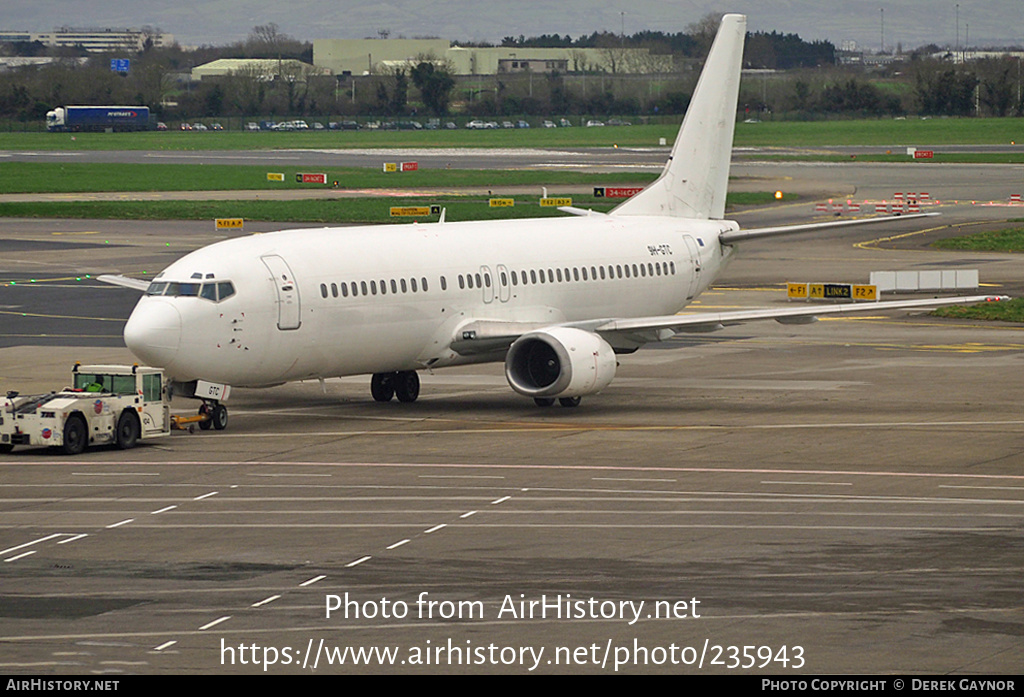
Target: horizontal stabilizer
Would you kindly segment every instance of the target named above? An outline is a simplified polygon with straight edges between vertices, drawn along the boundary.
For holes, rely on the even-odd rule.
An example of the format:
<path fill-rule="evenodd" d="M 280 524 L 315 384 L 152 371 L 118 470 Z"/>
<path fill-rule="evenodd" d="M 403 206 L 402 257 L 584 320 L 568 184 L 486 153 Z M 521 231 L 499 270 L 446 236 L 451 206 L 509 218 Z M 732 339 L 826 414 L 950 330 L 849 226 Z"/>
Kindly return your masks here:
<path fill-rule="evenodd" d="M 595 216 L 606 216 L 606 213 L 599 212 L 588 209 L 584 209 L 572 206 L 560 206 L 557 210 L 574 215 L 586 217 Z"/>
<path fill-rule="evenodd" d="M 140 291 L 146 291 L 150 285 L 150 281 L 128 277 L 123 275 L 113 274 L 104 274 L 96 277 L 98 281 Z"/>

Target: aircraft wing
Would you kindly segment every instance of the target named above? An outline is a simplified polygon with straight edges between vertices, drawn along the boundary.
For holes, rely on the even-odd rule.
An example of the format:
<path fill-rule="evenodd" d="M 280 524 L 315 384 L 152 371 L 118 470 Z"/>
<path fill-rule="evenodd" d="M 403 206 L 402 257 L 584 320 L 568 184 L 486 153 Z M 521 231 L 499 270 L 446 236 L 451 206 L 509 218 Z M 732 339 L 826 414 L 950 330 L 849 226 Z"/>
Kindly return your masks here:
<path fill-rule="evenodd" d="M 463 325 L 451 344 L 451 348 L 462 355 L 483 354 L 507 349 L 515 340 L 526 333 L 556 326 L 570 327 L 598 333 L 615 349 L 629 351 L 649 342 L 666 340 L 679 333 L 708 333 L 727 327 L 754 321 L 773 320 L 783 324 L 807 324 L 815 322 L 819 316 L 848 314 L 906 309 L 928 309 L 943 306 L 1009 300 L 1005 295 L 976 295 L 875 302 L 850 303 L 831 305 L 804 305 L 781 308 L 757 308 L 718 313 L 697 312 L 688 314 L 621 319 L 610 318 L 553 324 L 542 322 L 513 322 L 494 320 L 478 320 Z"/>
<path fill-rule="evenodd" d="M 1008 300 L 1008 296 L 992 295 L 969 296 L 874 302 L 850 303 L 834 305 L 809 305 L 794 307 L 741 310 L 721 313 L 700 313 L 655 317 L 610 320 L 592 329 L 601 334 L 646 331 L 668 329 L 674 332 L 705 332 L 757 320 L 774 320 L 784 324 L 802 324 L 815 322 L 818 316 L 870 312 L 880 312 L 899 309 L 920 309 L 951 305 Z"/>
<path fill-rule="evenodd" d="M 150 281 L 138 279 L 116 274 L 104 274 L 96 277 L 96 280 L 106 283 L 140 291 L 146 291 L 150 285 Z"/>

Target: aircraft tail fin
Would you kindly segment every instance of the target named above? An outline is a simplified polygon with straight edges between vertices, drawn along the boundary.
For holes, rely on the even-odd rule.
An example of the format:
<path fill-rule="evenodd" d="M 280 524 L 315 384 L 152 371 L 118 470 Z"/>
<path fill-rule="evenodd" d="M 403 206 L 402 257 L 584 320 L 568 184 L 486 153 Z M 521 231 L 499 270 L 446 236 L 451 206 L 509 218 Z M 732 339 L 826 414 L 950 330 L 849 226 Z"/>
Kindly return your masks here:
<path fill-rule="evenodd" d="M 664 170 L 658 179 L 642 191 L 610 212 L 614 215 L 652 215 L 706 219 L 722 219 L 724 214 L 746 27 L 746 15 L 727 14 L 723 18 Z"/>

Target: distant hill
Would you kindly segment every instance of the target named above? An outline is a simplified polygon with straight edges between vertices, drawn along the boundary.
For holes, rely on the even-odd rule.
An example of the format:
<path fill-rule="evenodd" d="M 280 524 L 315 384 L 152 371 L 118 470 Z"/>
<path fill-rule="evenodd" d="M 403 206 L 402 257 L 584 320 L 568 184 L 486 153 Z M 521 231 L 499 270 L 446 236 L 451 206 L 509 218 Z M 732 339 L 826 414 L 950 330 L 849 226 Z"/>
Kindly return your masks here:
<path fill-rule="evenodd" d="M 838 46 L 849 39 L 876 51 L 882 39 L 882 12 L 884 6 L 884 38 L 887 49 L 900 44 L 907 49 L 930 43 L 954 46 L 957 32 L 956 3 L 951 0 L 892 0 L 872 3 L 829 0 L 736 0 L 719 2 L 712 0 L 633 0 L 596 4 L 591 0 L 505 0 L 496 3 L 477 0 L 383 0 L 379 2 L 343 0 L 180 0 L 137 0 L 114 3 L 104 0 L 5 0 L 0 15 L 0 29 L 47 31 L 61 25 L 77 27 L 156 27 L 174 35 L 181 45 L 226 44 L 245 38 L 253 26 L 275 22 L 281 31 L 299 39 L 377 37 L 380 30 L 389 30 L 391 38 L 436 37 L 459 41 L 498 41 L 505 36 L 556 34 L 578 36 L 598 31 L 635 33 L 642 30 L 681 31 L 710 12 L 724 10 L 747 13 L 751 30 L 797 33 L 805 40 L 828 39 Z M 978 46 L 1024 45 L 1024 24 L 1020 21 L 1021 0 L 986 0 L 960 3 L 960 42 Z"/>

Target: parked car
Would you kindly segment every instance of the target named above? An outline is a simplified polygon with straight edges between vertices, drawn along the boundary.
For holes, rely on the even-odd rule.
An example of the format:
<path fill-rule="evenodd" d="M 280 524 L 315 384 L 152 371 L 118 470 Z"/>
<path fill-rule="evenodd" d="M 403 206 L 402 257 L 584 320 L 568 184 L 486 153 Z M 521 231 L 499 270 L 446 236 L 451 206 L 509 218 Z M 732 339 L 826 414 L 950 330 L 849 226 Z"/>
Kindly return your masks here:
<path fill-rule="evenodd" d="M 523 120 L 518 120 L 516 123 L 516 128 L 530 128 L 530 124 L 527 121 Z"/>
<path fill-rule="evenodd" d="M 189 131 L 193 130 L 193 129 L 192 125 L 185 122 L 182 122 L 179 127 L 181 131 Z"/>
<path fill-rule="evenodd" d="M 553 122 L 549 120 L 544 120 L 541 125 L 545 128 L 557 128 L 557 125 Z"/>
<path fill-rule="evenodd" d="M 632 126 L 632 122 L 613 118 L 608 120 L 607 123 L 608 126 Z"/>
<path fill-rule="evenodd" d="M 606 125 L 598 120 L 588 120 L 585 127 L 602 127 Z"/>
<path fill-rule="evenodd" d="M 159 131 L 167 131 L 168 127 L 166 123 L 162 122 L 158 122 L 156 125 L 156 130 Z"/>
<path fill-rule="evenodd" d="M 207 126 L 199 122 L 197 122 L 192 125 L 192 130 L 201 131 L 205 131 L 209 130 Z"/>
<path fill-rule="evenodd" d="M 565 118 L 561 118 L 559 121 L 559 125 L 562 127 L 570 127 L 573 125 L 572 124 L 569 120 Z"/>
<path fill-rule="evenodd" d="M 249 122 L 245 124 L 244 130 L 249 131 L 259 131 L 261 126 L 255 122 Z"/>
<path fill-rule="evenodd" d="M 466 129 L 484 129 L 487 127 L 485 122 L 479 119 L 475 119 L 470 121 L 466 125 Z"/>
<path fill-rule="evenodd" d="M 219 123 L 215 123 L 211 124 L 210 129 L 216 131 L 223 131 L 224 127 Z"/>

